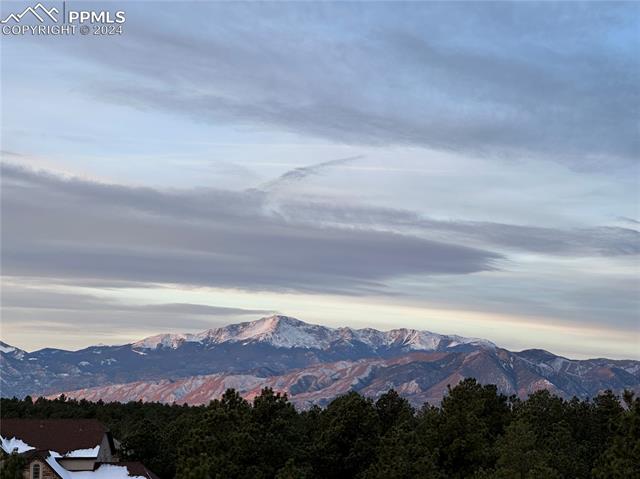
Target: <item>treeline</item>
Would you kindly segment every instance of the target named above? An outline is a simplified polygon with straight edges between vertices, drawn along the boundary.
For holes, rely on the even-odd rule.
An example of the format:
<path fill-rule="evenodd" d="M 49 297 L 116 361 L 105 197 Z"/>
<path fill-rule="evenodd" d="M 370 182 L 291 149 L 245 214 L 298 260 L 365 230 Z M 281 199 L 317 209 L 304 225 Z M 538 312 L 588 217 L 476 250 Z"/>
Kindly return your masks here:
<path fill-rule="evenodd" d="M 477 479 L 640 478 L 640 400 L 628 391 L 621 399 L 608 391 L 590 401 L 564 400 L 545 391 L 537 392 L 524 401 L 499 394 L 495 386 L 482 386 L 472 379 L 466 379 L 448 392 L 439 407 L 427 405 L 417 410 L 392 390 L 373 401 L 353 392 L 336 398 L 327 407 L 298 412 L 285 396 L 266 389 L 250 403 L 232 389 L 207 406 L 195 407 L 136 402 L 122 404 L 68 400 L 63 397 L 55 400 L 1 399 L 1 418 L 96 418 L 105 423 L 122 443 L 122 457 L 141 461 L 163 478 L 212 479 L 313 479 L 342 478 L 375 479 L 427 479 L 472 478 Z"/>

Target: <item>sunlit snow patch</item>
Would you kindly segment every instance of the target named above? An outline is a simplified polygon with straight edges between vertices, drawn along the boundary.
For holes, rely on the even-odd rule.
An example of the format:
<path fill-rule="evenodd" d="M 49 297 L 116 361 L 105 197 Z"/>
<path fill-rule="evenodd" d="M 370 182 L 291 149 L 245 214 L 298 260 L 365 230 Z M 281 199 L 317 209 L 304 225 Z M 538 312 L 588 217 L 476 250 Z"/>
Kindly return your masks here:
<path fill-rule="evenodd" d="M 16 438 L 6 439 L 0 435 L 2 449 L 7 453 L 10 454 L 14 452 L 21 453 L 31 450 L 35 449 L 34 447 L 30 446 L 21 440 Z"/>

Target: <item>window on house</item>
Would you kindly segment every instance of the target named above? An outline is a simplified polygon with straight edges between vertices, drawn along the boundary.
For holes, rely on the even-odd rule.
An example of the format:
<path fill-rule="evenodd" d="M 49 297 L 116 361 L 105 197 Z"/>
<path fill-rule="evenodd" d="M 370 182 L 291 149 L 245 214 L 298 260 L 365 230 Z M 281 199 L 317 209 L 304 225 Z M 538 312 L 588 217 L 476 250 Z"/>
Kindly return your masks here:
<path fill-rule="evenodd" d="M 41 479 L 41 468 L 40 464 L 36 463 L 32 465 L 31 472 L 31 479 Z"/>

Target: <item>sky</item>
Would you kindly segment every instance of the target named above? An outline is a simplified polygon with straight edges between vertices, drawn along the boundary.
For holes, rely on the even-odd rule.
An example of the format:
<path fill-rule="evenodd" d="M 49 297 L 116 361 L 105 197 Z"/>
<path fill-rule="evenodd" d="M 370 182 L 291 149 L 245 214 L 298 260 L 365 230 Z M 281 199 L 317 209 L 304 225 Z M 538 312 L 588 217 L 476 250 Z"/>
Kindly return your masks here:
<path fill-rule="evenodd" d="M 640 358 L 640 3 L 509 3 L 297 2 L 259 3 L 114 1 L 90 6 L 127 12 L 123 35 L 116 36 L 2 36 L 1 46 L 1 340 L 27 350 L 49 347 L 76 349 L 99 343 L 122 344 L 162 332 L 192 332 L 278 313 L 329 326 L 373 327 L 384 330 L 403 327 L 485 338 L 512 350 L 540 348 L 570 357 Z M 2 17 L 25 5 L 2 1 Z M 69 1 L 66 8 L 88 6 Z"/>

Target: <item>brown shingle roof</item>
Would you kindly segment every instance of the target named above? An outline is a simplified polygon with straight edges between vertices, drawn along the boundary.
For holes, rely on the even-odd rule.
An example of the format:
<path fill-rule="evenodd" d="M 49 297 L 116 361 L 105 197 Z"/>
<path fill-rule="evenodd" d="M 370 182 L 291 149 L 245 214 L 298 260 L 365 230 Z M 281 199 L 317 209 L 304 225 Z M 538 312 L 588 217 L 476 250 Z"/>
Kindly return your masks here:
<path fill-rule="evenodd" d="M 17 438 L 39 450 L 52 450 L 64 454 L 72 450 L 92 448 L 100 444 L 107 430 L 103 424 L 94 419 L 0 419 L 0 435 L 5 438 Z"/>

